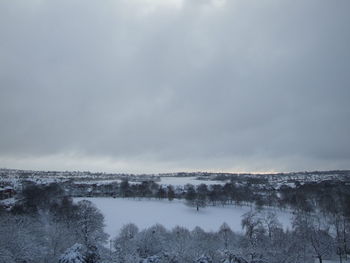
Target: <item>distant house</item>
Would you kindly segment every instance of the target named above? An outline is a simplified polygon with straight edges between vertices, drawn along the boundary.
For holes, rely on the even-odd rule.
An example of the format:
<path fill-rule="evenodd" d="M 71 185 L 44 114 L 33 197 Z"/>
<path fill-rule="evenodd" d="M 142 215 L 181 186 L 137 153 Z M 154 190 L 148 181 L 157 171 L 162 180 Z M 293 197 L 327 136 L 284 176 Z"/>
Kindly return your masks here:
<path fill-rule="evenodd" d="M 16 194 L 15 190 L 11 187 L 9 186 L 7 186 L 3 188 L 1 186 L 0 189 L 0 200 L 2 200 L 6 199 L 11 198 Z"/>

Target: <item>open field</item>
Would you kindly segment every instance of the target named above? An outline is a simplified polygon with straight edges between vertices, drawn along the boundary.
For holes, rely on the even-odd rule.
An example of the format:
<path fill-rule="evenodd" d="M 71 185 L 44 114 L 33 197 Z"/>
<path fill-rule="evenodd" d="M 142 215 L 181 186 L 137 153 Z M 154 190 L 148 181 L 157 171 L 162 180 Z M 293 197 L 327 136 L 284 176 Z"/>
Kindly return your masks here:
<path fill-rule="evenodd" d="M 226 181 L 222 181 L 204 180 L 197 180 L 197 177 L 193 176 L 191 177 L 160 177 L 160 184 L 165 185 L 183 186 L 187 184 L 198 185 L 202 184 L 211 185 L 216 184 L 220 184 L 222 185 L 226 183 Z"/>
<path fill-rule="evenodd" d="M 175 200 L 171 201 L 163 200 L 154 200 L 144 199 L 140 200 L 134 199 L 112 198 L 104 198 L 74 198 L 76 202 L 84 199 L 92 202 L 100 209 L 104 216 L 106 226 L 105 231 L 113 238 L 124 224 L 130 223 L 134 223 L 141 229 L 152 226 L 153 225 L 159 223 L 170 229 L 178 225 L 192 230 L 196 225 L 207 231 L 217 231 L 222 223 L 226 222 L 234 231 L 238 232 L 242 231 L 241 224 L 241 216 L 252 208 L 245 206 L 240 207 L 230 206 L 224 206 L 206 207 L 197 212 L 194 208 L 186 206 L 182 200 Z M 278 211 L 278 217 L 285 228 L 290 227 L 290 220 L 292 216 L 290 213 Z"/>

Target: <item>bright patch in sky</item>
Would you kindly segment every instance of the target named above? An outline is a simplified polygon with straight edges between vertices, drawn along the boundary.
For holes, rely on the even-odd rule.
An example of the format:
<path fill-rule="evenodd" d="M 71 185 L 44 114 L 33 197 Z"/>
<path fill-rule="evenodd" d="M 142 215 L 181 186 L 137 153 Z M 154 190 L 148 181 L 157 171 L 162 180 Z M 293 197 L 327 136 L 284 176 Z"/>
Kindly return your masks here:
<path fill-rule="evenodd" d="M 183 5 L 183 0 L 136 0 L 131 2 L 137 9 L 141 10 L 141 13 L 145 15 L 151 14 L 161 8 L 168 8 L 181 9 Z M 128 4 L 131 1 L 127 1 Z"/>

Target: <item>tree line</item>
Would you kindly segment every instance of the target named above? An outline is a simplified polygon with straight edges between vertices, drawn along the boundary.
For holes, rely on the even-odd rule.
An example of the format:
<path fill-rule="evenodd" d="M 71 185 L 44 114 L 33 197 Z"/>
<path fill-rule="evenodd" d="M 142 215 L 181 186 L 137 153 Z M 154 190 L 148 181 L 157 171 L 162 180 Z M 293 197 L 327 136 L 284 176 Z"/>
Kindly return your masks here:
<path fill-rule="evenodd" d="M 284 186 L 277 189 L 273 189 L 267 186 L 261 187 L 262 184 L 260 178 L 252 178 L 245 184 L 237 184 L 237 182 L 231 182 L 223 184 L 215 184 L 211 185 L 201 184 L 196 186 L 189 184 L 182 187 L 169 185 L 165 186 L 152 181 L 144 181 L 140 183 L 131 183 L 127 180 L 124 180 L 120 183 L 113 183 L 105 185 L 99 185 L 93 186 L 89 185 L 81 186 L 78 191 L 76 186 L 72 188 L 70 185 L 63 187 L 67 190 L 67 194 L 73 196 L 107 196 L 129 198 L 152 198 L 173 200 L 174 199 L 186 199 L 188 204 L 192 205 L 198 209 L 210 205 L 253 205 L 259 208 L 266 207 L 273 207 L 293 209 L 300 209 L 311 212 L 319 209 L 330 212 L 334 208 L 332 204 L 337 203 L 338 209 L 350 216 L 350 207 L 346 204 L 350 204 L 350 185 L 340 181 L 333 181 L 313 182 L 301 184 L 297 181 L 294 183 L 296 187 Z M 87 189 L 91 189 L 90 193 Z"/>

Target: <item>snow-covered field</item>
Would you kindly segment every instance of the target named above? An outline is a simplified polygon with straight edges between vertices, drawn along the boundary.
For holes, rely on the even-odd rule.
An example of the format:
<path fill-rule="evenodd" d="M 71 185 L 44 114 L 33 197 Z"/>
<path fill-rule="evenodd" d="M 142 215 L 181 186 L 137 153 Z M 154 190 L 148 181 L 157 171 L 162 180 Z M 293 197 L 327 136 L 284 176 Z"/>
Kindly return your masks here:
<path fill-rule="evenodd" d="M 175 200 L 171 201 L 165 200 L 150 200 L 146 199 L 140 200 L 117 198 L 103 198 L 94 197 L 90 198 L 74 198 L 76 202 L 84 199 L 92 202 L 100 209 L 104 216 L 106 226 L 105 230 L 112 238 L 115 237 L 121 227 L 126 224 L 131 222 L 135 224 L 141 229 L 149 227 L 157 223 L 159 223 L 170 229 L 178 225 L 183 226 L 189 229 L 193 229 L 197 225 L 207 231 L 217 231 L 224 221 L 235 231 L 238 232 L 242 231 L 241 224 L 241 216 L 246 212 L 250 211 L 250 207 L 221 206 L 213 207 L 207 207 L 202 209 L 198 212 L 193 208 L 186 206 L 182 200 Z M 290 227 L 290 223 L 291 213 L 278 211 L 278 217 L 285 228 Z"/>
<path fill-rule="evenodd" d="M 159 183 L 163 185 L 170 185 L 179 186 L 183 186 L 187 184 L 197 185 L 204 184 L 208 185 L 219 184 L 223 184 L 227 183 L 223 181 L 203 180 L 199 180 L 195 179 L 198 177 L 161 177 L 161 181 L 157 183 Z"/>

